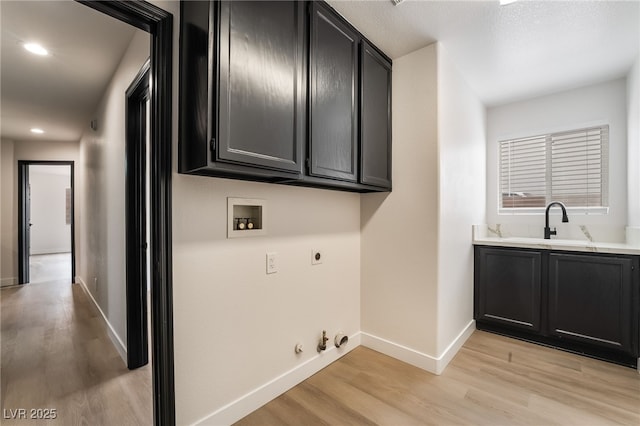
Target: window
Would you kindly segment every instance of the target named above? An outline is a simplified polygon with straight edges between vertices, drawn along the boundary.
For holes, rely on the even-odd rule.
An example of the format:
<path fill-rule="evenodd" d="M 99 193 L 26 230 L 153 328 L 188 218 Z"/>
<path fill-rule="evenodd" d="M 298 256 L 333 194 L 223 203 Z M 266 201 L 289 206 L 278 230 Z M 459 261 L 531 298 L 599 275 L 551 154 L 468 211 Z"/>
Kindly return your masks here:
<path fill-rule="evenodd" d="M 550 201 L 562 201 L 567 207 L 582 208 L 588 210 L 601 210 L 608 207 L 608 141 L 609 125 L 604 126 L 502 141 L 499 143 L 500 185 L 501 196 L 500 205 L 501 209 L 506 210 L 544 208 Z"/>

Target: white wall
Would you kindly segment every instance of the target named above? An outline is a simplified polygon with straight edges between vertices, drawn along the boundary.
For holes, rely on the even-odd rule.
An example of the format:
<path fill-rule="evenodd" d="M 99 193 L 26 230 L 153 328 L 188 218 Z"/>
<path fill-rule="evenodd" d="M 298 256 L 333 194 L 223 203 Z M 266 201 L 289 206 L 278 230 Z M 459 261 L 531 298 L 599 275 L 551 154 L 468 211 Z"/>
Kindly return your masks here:
<path fill-rule="evenodd" d="M 437 301 L 438 323 L 437 356 L 442 356 L 459 335 L 468 328 L 473 319 L 473 250 L 471 229 L 474 224 L 485 223 L 486 199 L 486 125 L 485 108 L 448 56 L 443 44 L 438 44 L 438 107 L 439 193 L 438 206 L 439 210 L 438 229 L 438 297 Z"/>
<path fill-rule="evenodd" d="M 90 130 L 89 122 L 80 142 L 81 166 L 78 171 L 78 187 L 79 201 L 82 211 L 79 222 L 79 238 L 82 249 L 78 251 L 78 261 L 77 276 L 88 289 L 110 324 L 119 342 L 121 356 L 126 342 L 125 226 L 125 92 L 149 56 L 150 39 L 148 33 L 139 30 L 134 36 L 93 115 L 98 125 L 97 131 Z"/>
<path fill-rule="evenodd" d="M 11 285 L 17 284 L 17 238 L 17 234 L 13 231 L 17 226 L 16 217 L 14 217 L 14 191 L 16 190 L 14 180 L 14 141 L 3 139 L 0 142 L 0 286 Z"/>
<path fill-rule="evenodd" d="M 375 342 L 388 341 L 418 352 L 418 358 L 437 354 L 437 331 L 438 199 L 437 82 L 437 48 L 434 44 L 394 60 L 392 79 L 392 127 L 393 191 L 388 194 L 366 194 L 361 196 L 361 279 L 362 331 L 372 336 L 373 342 L 364 342 L 372 347 Z"/>
<path fill-rule="evenodd" d="M 627 180 L 628 200 L 628 226 L 640 227 L 640 57 L 639 57 L 629 73 L 627 79 L 627 105 L 628 127 L 627 164 L 628 174 Z"/>
<path fill-rule="evenodd" d="M 333 348 L 319 355 L 315 349 L 323 328 L 332 337 L 340 330 L 351 336 L 360 330 L 360 221 L 359 194 L 181 175 L 177 174 L 177 123 L 179 2 L 153 2 L 174 15 L 173 146 L 173 270 L 176 408 L 177 424 L 190 424 L 207 417 L 206 424 L 229 423 L 257 408 L 254 397 L 280 377 L 296 376 L 295 371 L 304 371 L 303 379 L 343 353 Z M 227 197 L 263 198 L 268 202 L 267 236 L 262 237 L 226 239 L 226 208 Z M 278 252 L 279 273 L 266 275 L 265 253 Z M 314 247 L 324 250 L 324 264 L 311 266 L 311 251 Z M 304 345 L 304 353 L 296 355 L 293 348 L 298 341 Z M 358 342 L 349 342 L 347 350 Z"/>
<path fill-rule="evenodd" d="M 187 424 L 211 414 L 282 375 L 320 357 L 315 350 L 321 331 L 326 329 L 331 339 L 339 330 L 351 336 L 360 330 L 360 237 L 359 196 L 355 194 L 199 177 L 174 175 L 173 225 L 175 365 L 178 424 Z M 227 197 L 263 198 L 267 201 L 268 216 L 266 237 L 226 239 Z M 267 252 L 278 252 L 279 273 L 267 275 L 265 256 Z M 315 248 L 324 251 L 322 264 L 311 266 L 311 251 Z M 258 407 L 242 401 L 237 409 L 246 414 Z M 297 357 L 293 347 L 299 342 L 305 346 L 305 351 Z M 218 413 L 205 424 L 220 424 Z"/>
<path fill-rule="evenodd" d="M 1 237 L 2 243 L 2 285 L 17 284 L 18 266 L 18 231 L 17 227 L 18 213 L 18 193 L 17 189 L 18 179 L 17 164 L 19 160 L 39 160 L 74 161 L 76 165 L 78 161 L 79 146 L 77 142 L 53 142 L 44 140 L 28 141 L 12 141 L 2 140 L 2 193 L 0 198 L 2 203 L 2 233 Z M 79 210 L 76 210 L 76 222 L 79 216 Z"/>
<path fill-rule="evenodd" d="M 449 59 L 443 46 L 439 42 L 395 60 L 393 66 L 393 193 L 364 195 L 361 199 L 361 278 L 363 344 L 420 367 L 439 374 L 473 330 L 473 252 L 471 240 L 471 225 L 484 222 L 486 193 L 485 182 L 485 108 Z"/>
<path fill-rule="evenodd" d="M 30 165 L 29 170 L 29 178 L 31 198 L 31 208 L 30 251 L 32 255 L 56 253 L 66 253 L 71 251 L 71 225 L 66 223 L 66 190 L 71 186 L 69 166 Z"/>
<path fill-rule="evenodd" d="M 594 214 L 587 215 L 574 213 L 569 217 L 571 224 L 596 225 L 604 225 L 623 229 L 627 222 L 627 91 L 625 78 L 511 104 L 489 108 L 487 114 L 487 221 L 491 224 L 537 224 L 541 233 L 544 226 L 544 214 L 498 214 L 498 142 L 503 139 L 537 135 L 549 132 L 575 129 L 592 125 L 610 124 L 609 143 L 609 201 L 610 207 L 608 215 Z"/>

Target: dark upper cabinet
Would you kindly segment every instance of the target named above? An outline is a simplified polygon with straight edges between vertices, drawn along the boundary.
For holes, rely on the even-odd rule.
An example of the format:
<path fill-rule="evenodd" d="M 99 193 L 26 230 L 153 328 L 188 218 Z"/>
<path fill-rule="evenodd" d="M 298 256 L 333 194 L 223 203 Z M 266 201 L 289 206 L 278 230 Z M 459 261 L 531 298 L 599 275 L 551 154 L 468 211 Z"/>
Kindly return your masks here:
<path fill-rule="evenodd" d="M 358 54 L 359 34 L 330 9 L 316 2 L 310 4 L 311 10 L 309 65 L 309 175 L 357 182 L 358 177 Z"/>
<path fill-rule="evenodd" d="M 360 76 L 361 82 L 360 101 L 361 123 L 361 183 L 391 189 L 391 63 L 380 54 L 375 48 L 364 40 L 361 45 L 361 69 Z"/>
<path fill-rule="evenodd" d="M 181 2 L 180 77 L 180 172 L 253 177 L 262 180 L 291 178 L 302 173 L 302 156 L 305 133 L 306 110 L 305 47 L 305 25 L 304 4 L 297 2 L 226 1 L 222 2 Z"/>
<path fill-rule="evenodd" d="M 606 256 L 550 253 L 549 261 L 549 333 L 555 336 L 574 341 L 632 353 L 633 349 L 632 326 L 637 315 L 634 311 L 634 295 L 632 283 L 633 262 L 631 258 L 610 257 Z"/>
<path fill-rule="evenodd" d="M 475 318 L 481 320 L 514 328 L 540 332 L 541 324 L 541 252 L 533 251 L 493 248 L 488 249 L 476 250 L 475 271 L 476 276 L 475 299 Z"/>
<path fill-rule="evenodd" d="M 212 118 L 209 102 L 210 83 L 209 66 L 210 51 L 209 40 L 209 24 L 210 2 L 181 2 L 180 50 L 179 105 L 179 171 L 184 173 L 201 171 L 206 168 L 210 160 L 210 148 L 209 123 Z"/>
<path fill-rule="evenodd" d="M 304 6 L 301 2 L 281 1 L 233 1 L 220 3 L 219 59 L 218 126 L 217 160 L 302 173 L 302 146 L 305 136 L 305 91 L 306 83 L 304 79 Z"/>
<path fill-rule="evenodd" d="M 391 61 L 369 44 L 359 33 L 324 2 L 282 1 L 182 1 L 180 31 L 179 120 L 179 172 L 362 192 L 390 191 L 390 92 Z"/>

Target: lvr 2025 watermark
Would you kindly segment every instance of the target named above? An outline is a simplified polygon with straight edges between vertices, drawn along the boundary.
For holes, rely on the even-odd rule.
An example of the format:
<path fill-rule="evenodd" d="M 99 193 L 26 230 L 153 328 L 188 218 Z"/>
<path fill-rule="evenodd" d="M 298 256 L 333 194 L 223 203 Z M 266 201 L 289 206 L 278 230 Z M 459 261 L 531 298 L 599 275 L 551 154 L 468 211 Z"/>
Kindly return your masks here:
<path fill-rule="evenodd" d="M 3 413 L 2 418 L 8 420 L 22 420 L 31 419 L 48 420 L 52 420 L 57 418 L 57 409 L 53 408 L 35 408 L 31 409 L 19 408 L 14 409 L 8 408 L 10 409 L 3 409 Z"/>

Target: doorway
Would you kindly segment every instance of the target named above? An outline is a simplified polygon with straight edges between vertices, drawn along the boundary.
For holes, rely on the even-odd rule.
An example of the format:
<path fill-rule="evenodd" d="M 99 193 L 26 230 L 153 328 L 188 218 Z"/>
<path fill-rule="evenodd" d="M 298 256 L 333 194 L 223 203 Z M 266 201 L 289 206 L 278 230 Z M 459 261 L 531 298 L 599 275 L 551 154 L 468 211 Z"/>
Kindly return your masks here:
<path fill-rule="evenodd" d="M 18 163 L 18 248 L 19 284 L 69 278 L 73 283 L 75 275 L 75 237 L 74 214 L 74 161 L 18 161 Z"/>
<path fill-rule="evenodd" d="M 77 0 L 85 5 L 150 33 L 151 37 L 150 80 L 149 88 L 150 96 L 150 199 L 151 285 L 152 359 L 153 375 L 154 425 L 175 425 L 175 398 L 173 360 L 173 329 L 172 308 L 173 304 L 172 275 L 171 208 L 172 87 L 173 15 L 145 1 L 131 2 L 122 0 L 105 2 Z"/>

